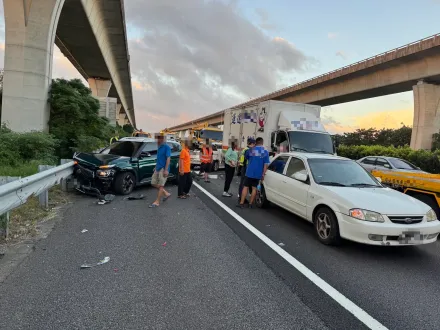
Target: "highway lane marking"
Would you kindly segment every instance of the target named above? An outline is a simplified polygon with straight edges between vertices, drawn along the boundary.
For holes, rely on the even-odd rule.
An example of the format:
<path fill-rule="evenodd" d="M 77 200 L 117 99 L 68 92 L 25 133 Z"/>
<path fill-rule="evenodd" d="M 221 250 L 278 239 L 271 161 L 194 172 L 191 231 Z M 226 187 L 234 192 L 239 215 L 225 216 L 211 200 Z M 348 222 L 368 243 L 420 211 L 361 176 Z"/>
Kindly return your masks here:
<path fill-rule="evenodd" d="M 288 253 L 236 213 L 205 189 L 195 182 L 193 184 L 224 210 L 239 222 L 285 260 L 328 295 L 369 328 L 376 330 L 389 330 L 387 328 L 358 306 L 330 285 L 299 261 Z"/>

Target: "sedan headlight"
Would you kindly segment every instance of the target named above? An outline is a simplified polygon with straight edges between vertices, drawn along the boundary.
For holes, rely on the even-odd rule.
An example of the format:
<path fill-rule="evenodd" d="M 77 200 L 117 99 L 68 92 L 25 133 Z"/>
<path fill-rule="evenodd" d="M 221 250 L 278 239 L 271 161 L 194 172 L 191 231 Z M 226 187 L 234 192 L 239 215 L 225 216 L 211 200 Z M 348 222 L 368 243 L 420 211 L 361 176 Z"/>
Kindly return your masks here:
<path fill-rule="evenodd" d="M 426 214 L 426 218 L 428 222 L 437 220 L 437 216 L 434 210 L 432 209 L 430 209 Z"/>
<path fill-rule="evenodd" d="M 354 218 L 361 220 L 373 222 L 384 222 L 384 220 L 383 216 L 379 213 L 371 211 L 360 209 L 352 209 L 349 211 L 349 215 Z"/>

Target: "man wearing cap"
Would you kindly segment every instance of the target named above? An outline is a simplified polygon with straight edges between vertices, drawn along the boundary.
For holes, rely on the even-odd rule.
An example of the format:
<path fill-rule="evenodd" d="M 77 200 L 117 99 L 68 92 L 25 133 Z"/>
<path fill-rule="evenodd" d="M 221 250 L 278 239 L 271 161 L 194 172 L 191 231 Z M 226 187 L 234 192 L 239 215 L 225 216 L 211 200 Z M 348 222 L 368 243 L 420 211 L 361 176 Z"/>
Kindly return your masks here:
<path fill-rule="evenodd" d="M 249 157 L 246 157 L 246 153 L 250 151 L 249 150 L 255 146 L 255 139 L 251 137 L 247 139 L 247 147 L 243 149 L 240 158 L 239 162 L 241 169 L 241 176 L 239 188 L 238 198 L 239 204 L 241 200 L 241 192 L 242 192 L 245 179 L 248 160 Z M 246 199 L 245 202 L 247 201 Z"/>

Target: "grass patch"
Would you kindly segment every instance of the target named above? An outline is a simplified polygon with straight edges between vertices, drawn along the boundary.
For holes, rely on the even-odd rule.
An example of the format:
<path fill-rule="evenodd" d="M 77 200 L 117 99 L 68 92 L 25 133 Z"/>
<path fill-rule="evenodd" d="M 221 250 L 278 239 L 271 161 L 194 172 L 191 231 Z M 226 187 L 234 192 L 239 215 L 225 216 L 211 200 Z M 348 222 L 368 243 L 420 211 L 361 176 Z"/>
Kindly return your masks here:
<path fill-rule="evenodd" d="M 0 165 L 0 176 L 25 177 L 38 173 L 38 166 L 42 164 L 44 164 L 45 163 L 39 160 L 34 160 L 36 161 L 27 162 L 16 166 Z"/>
<path fill-rule="evenodd" d="M 69 203 L 68 194 L 62 191 L 60 186 L 54 186 L 49 191 L 49 208 L 47 209 L 42 208 L 39 203 L 38 197 L 33 196 L 28 199 L 27 203 L 15 209 L 10 212 L 9 237 L 7 240 L 0 238 L 0 243 L 5 243 L 6 240 L 8 243 L 27 239 L 35 237 L 38 233 L 37 228 L 38 223 L 45 219 L 50 218 L 56 215 L 56 208 Z"/>

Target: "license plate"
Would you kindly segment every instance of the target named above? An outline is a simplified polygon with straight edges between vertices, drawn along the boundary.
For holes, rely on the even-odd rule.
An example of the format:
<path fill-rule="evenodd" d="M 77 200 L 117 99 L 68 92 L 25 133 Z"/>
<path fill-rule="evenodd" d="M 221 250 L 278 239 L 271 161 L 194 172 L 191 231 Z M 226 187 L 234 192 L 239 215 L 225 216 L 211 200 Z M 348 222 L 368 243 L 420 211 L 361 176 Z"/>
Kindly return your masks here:
<path fill-rule="evenodd" d="M 423 236 L 420 232 L 414 231 L 405 231 L 407 232 L 402 232 L 402 233 L 399 238 L 400 245 L 401 244 L 415 244 L 420 242 L 423 240 Z"/>

